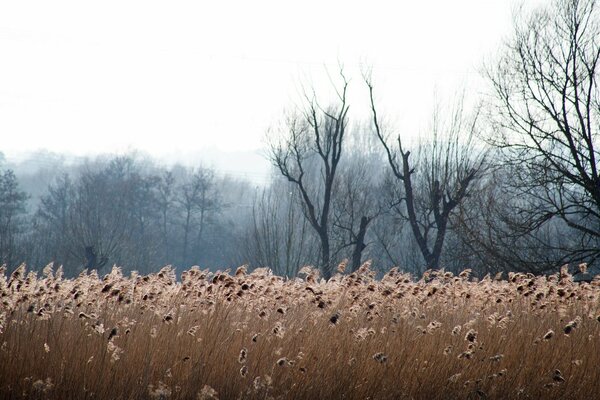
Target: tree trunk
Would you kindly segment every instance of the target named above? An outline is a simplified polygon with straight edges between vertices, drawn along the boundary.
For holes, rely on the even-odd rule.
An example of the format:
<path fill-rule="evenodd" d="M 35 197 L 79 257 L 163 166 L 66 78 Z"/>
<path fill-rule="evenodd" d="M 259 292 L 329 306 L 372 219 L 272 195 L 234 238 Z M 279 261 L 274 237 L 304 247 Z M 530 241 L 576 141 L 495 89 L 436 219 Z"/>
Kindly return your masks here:
<path fill-rule="evenodd" d="M 368 225 L 370 221 L 366 216 L 362 216 L 352 257 L 351 271 L 354 272 L 360 267 L 362 259 L 362 253 L 366 247 L 366 245 L 364 242 L 367 230 Z"/>
<path fill-rule="evenodd" d="M 322 266 L 323 276 L 326 280 L 330 279 L 332 275 L 331 266 L 330 253 L 330 249 L 329 238 L 327 233 L 320 232 L 321 245 L 322 255 Z"/>
<path fill-rule="evenodd" d="M 189 235 L 190 225 L 191 213 L 188 209 L 186 216 L 186 220 L 184 228 L 184 240 L 183 244 L 182 261 L 182 265 L 187 266 L 188 249 L 188 245 Z"/>

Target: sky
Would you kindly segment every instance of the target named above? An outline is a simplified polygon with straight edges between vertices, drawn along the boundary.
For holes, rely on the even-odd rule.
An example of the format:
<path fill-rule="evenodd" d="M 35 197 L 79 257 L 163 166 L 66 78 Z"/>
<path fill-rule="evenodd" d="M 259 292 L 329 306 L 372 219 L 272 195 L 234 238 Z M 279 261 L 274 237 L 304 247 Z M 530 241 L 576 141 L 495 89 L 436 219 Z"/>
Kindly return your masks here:
<path fill-rule="evenodd" d="M 138 150 L 166 160 L 192 162 L 202 154 L 220 167 L 227 165 L 233 171 L 252 169 L 264 144 L 265 132 L 279 122 L 286 111 L 297 105 L 303 88 L 313 87 L 319 99 L 326 103 L 332 91 L 328 71 L 334 82 L 341 63 L 350 79 L 351 118 L 366 118 L 368 100 L 359 72 L 365 66 L 372 67 L 377 101 L 383 113 L 403 135 L 414 135 L 426 127 L 435 98 L 448 98 L 463 90 L 475 98 L 484 88 L 480 74 L 484 60 L 492 60 L 505 37 L 510 33 L 515 0 L 397 1 L 278 0 L 228 1 L 56 1 L 0 1 L 0 150 L 9 159 L 40 148 L 77 155 Z"/>

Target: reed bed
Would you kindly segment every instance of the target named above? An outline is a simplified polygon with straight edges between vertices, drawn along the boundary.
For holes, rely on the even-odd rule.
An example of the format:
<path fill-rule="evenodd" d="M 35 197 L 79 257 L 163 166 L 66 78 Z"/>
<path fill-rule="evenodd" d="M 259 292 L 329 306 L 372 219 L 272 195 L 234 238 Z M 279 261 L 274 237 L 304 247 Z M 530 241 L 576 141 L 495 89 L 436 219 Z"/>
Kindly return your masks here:
<path fill-rule="evenodd" d="M 22 266 L 9 276 L 0 270 L 0 398 L 9 399 L 574 399 L 596 398 L 600 393 L 600 281 L 576 284 L 566 270 L 546 277 L 521 274 L 473 279 L 468 270 L 456 276 L 444 271 L 428 271 L 419 281 L 394 269 L 379 280 L 365 263 L 356 274 L 338 274 L 327 282 L 319 278 L 317 270 L 306 267 L 296 279 L 284 279 L 263 268 L 248 274 L 243 266 L 232 272 L 209 273 L 193 266 L 177 280 L 173 268 L 165 267 L 156 274 L 123 276 L 118 267 L 102 278 L 95 271 L 67 280 L 49 265 L 40 276 Z"/>

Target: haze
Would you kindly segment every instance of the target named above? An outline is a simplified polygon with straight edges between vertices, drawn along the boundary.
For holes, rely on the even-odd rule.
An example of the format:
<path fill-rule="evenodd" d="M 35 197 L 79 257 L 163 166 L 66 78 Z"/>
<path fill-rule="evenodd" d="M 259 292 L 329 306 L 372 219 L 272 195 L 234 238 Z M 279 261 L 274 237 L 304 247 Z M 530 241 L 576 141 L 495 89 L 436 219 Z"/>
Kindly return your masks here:
<path fill-rule="evenodd" d="M 302 85 L 314 86 L 319 93 L 330 88 L 324 71 L 343 64 L 354 78 L 351 95 L 356 96 L 352 112 L 361 114 L 360 104 L 366 104 L 358 73 L 360 65 L 372 65 L 382 108 L 395 119 L 400 130 L 417 133 L 426 123 L 435 94 L 449 95 L 458 90 L 479 90 L 479 71 L 484 60 L 510 30 L 514 2 L 467 0 L 453 2 L 431 1 L 417 3 L 318 1 L 289 2 L 263 1 L 187 2 L 169 3 L 146 1 L 88 3 L 77 1 L 41 2 L 3 2 L 0 6 L 0 126 L 3 152 L 8 160 L 18 161 L 24 153 L 40 149 L 77 155 L 138 150 L 170 161 L 197 162 L 203 153 L 211 164 L 234 171 L 253 171 L 259 175 L 266 171 L 266 163 L 259 153 L 266 130 L 295 102 Z"/>

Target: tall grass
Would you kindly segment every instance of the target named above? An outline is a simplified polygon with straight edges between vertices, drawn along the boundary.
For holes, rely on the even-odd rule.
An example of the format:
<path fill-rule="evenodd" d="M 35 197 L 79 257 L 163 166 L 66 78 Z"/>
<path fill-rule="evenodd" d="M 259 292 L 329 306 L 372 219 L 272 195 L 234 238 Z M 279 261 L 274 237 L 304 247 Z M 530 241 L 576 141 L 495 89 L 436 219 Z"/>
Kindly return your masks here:
<path fill-rule="evenodd" d="M 304 268 L 301 279 L 285 280 L 262 268 L 248 275 L 242 267 L 234 273 L 211 273 L 194 268 L 183 273 L 180 283 L 169 266 L 152 275 L 123 277 L 118 267 L 101 279 L 95 272 L 67 280 L 47 266 L 41 278 L 21 267 L 10 276 L 0 272 L 0 397 L 48 399 L 287 399 L 447 399 L 451 398 L 554 399 L 588 399 L 600 395 L 600 282 L 575 284 L 567 273 L 543 277 L 511 273 L 507 280 L 471 279 L 467 270 L 460 275 L 431 272 L 418 281 L 393 269 L 379 281 L 365 264 L 358 273 L 336 276 L 325 283 L 314 269 Z"/>

